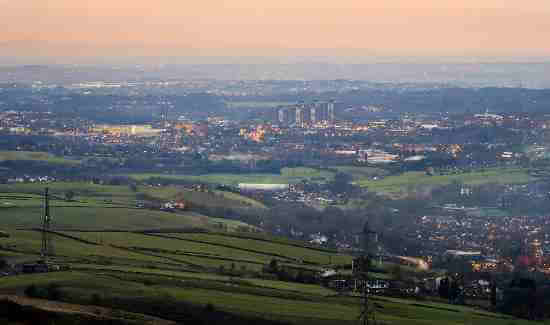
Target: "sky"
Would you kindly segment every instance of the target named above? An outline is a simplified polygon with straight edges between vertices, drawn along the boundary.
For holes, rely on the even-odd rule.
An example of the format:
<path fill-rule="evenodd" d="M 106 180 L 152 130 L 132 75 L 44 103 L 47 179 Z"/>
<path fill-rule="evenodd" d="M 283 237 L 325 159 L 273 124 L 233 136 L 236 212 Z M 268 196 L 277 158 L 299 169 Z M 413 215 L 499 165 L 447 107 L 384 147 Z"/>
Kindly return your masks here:
<path fill-rule="evenodd" d="M 544 0 L 308 0 L 49 0 L 0 0 L 0 55 L 68 57 L 207 56 L 469 56 L 550 56 L 550 0 Z"/>

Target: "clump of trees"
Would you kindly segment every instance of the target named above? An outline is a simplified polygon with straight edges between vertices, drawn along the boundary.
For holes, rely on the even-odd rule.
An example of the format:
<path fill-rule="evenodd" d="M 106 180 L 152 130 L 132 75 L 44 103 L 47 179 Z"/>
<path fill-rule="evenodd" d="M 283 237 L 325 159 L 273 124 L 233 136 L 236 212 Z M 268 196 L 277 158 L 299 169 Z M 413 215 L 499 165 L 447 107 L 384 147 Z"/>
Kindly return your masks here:
<path fill-rule="evenodd" d="M 306 283 L 311 284 L 320 282 L 313 271 L 288 267 L 280 264 L 277 259 L 272 259 L 269 264 L 265 265 L 262 271 L 265 273 L 274 275 L 278 280 L 282 281 L 293 282 Z"/>

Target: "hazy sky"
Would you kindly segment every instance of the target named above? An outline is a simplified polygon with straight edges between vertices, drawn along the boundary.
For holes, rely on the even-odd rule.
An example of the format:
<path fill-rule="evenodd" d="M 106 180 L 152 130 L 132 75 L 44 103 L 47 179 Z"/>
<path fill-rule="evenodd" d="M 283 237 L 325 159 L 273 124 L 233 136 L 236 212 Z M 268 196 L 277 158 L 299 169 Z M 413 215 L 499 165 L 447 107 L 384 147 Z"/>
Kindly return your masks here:
<path fill-rule="evenodd" d="M 300 0 L 28 0 L 0 0 L 0 55 L 87 56 L 168 56 L 202 55 L 225 56 L 331 55 L 360 56 L 364 55 L 429 56 L 443 55 L 550 56 L 550 0 Z"/>

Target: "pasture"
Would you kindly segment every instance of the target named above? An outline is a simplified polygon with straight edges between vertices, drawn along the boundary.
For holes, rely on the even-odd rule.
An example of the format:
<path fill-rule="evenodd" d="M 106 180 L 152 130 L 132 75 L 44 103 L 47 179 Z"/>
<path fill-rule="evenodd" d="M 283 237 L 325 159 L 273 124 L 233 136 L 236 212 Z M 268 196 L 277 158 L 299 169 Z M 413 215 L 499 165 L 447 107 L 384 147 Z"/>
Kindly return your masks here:
<path fill-rule="evenodd" d="M 137 203 L 143 195 L 152 200 L 165 201 L 173 200 L 182 198 L 192 204 L 203 204 L 226 207 L 255 208 L 264 208 L 263 204 L 235 193 L 219 191 L 212 193 L 188 191 L 174 186 L 159 187 L 153 186 L 138 186 L 137 192 L 124 185 L 104 185 L 81 182 L 55 182 L 46 184 L 32 183 L 0 184 L 0 225 L 14 227 L 36 227 L 40 225 L 43 205 L 42 196 L 45 186 L 49 188 L 52 200 L 50 202 L 54 228 L 110 230 L 116 229 L 135 230 L 168 228 L 173 229 L 192 227 L 212 228 L 224 223 L 229 230 L 248 225 L 241 222 L 208 217 L 189 211 L 171 212 L 149 209 L 137 208 Z M 66 192 L 71 192 L 75 195 L 70 200 L 66 199 Z"/>
<path fill-rule="evenodd" d="M 7 161 L 27 160 L 28 161 L 41 161 L 53 164 L 74 165 L 80 164 L 80 160 L 70 159 L 55 156 L 49 153 L 43 152 L 21 151 L 0 151 L 0 162 Z"/>
<path fill-rule="evenodd" d="M 45 287 L 52 283 L 57 284 L 63 300 L 83 304 L 89 304 L 95 295 L 98 304 L 105 303 L 129 312 L 154 313 L 152 306 L 162 309 L 161 305 L 171 305 L 175 306 L 179 303 L 190 303 L 200 306 L 212 305 L 215 309 L 250 316 L 255 316 L 297 324 L 356 324 L 359 313 L 358 297 L 350 296 L 336 296 L 324 289 L 318 290 L 306 285 L 294 285 L 272 281 L 240 279 L 198 275 L 190 273 L 149 271 L 145 269 L 107 267 L 95 270 L 82 268 L 78 270 L 57 273 L 55 278 L 45 274 L 24 275 L 8 279 L 0 284 L 0 291 L 17 292 L 31 284 Z M 384 297 L 373 297 L 377 320 L 383 324 L 446 324 L 521 325 L 529 322 L 468 307 Z M 177 320 L 178 314 L 167 310 L 163 314 L 166 318 Z"/>
<path fill-rule="evenodd" d="M 530 176 L 526 169 L 514 168 L 491 168 L 484 171 L 476 171 L 468 173 L 445 175 L 439 175 L 429 176 L 424 172 L 407 172 L 400 175 L 391 176 L 387 176 L 379 180 L 362 180 L 357 182 L 360 186 L 367 187 L 373 191 L 389 193 L 396 193 L 407 190 L 410 187 L 448 185 L 455 181 L 470 185 L 479 185 L 491 183 L 508 184 L 524 184 L 535 178 Z"/>
<path fill-rule="evenodd" d="M 327 171 L 303 167 L 298 167 L 294 168 L 283 168 L 280 174 L 257 173 L 243 174 L 216 173 L 201 175 L 166 174 L 156 173 L 124 174 L 119 176 L 126 176 L 141 181 L 154 177 L 195 182 L 216 184 L 237 185 L 241 183 L 268 184 L 291 184 L 298 183 L 304 180 L 317 181 L 329 181 L 334 178 L 334 173 Z"/>

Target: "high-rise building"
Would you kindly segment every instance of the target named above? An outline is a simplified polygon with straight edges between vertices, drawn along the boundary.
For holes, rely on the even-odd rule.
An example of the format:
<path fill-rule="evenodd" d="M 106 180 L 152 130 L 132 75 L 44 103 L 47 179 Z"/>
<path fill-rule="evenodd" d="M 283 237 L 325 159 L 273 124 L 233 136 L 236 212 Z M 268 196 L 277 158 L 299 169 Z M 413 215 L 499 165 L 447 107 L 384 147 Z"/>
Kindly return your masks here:
<path fill-rule="evenodd" d="M 328 121 L 328 102 L 320 102 L 316 105 L 318 106 L 316 112 L 317 112 L 318 120 L 321 121 Z"/>
<path fill-rule="evenodd" d="M 533 264 L 538 265 L 542 265 L 543 255 L 543 251 L 541 246 L 541 242 L 539 240 L 535 239 L 529 243 L 529 257 L 530 257 Z"/>
<path fill-rule="evenodd" d="M 277 111 L 277 115 L 276 119 L 278 123 L 282 126 L 287 126 L 291 125 L 295 122 L 296 116 L 296 107 L 294 106 L 280 106 Z"/>
<path fill-rule="evenodd" d="M 304 107 L 300 106 L 297 106 L 295 112 L 295 123 L 297 127 L 304 127 L 305 125 L 305 117 L 304 115 L 305 111 Z"/>
<path fill-rule="evenodd" d="M 331 125 L 334 124 L 335 118 L 335 104 L 334 100 L 330 100 L 327 105 L 327 120 Z"/>
<path fill-rule="evenodd" d="M 281 125 L 285 125 L 288 124 L 288 108 L 284 107 L 280 107 L 278 110 L 278 121 Z"/>
<path fill-rule="evenodd" d="M 317 115 L 317 111 L 316 102 L 315 104 L 311 106 L 309 110 L 310 114 L 309 113 L 310 117 L 311 124 L 316 124 L 318 122 Z"/>
<path fill-rule="evenodd" d="M 277 109 L 273 117 L 280 125 L 285 126 L 295 125 L 297 127 L 305 127 L 317 124 L 318 123 L 326 123 L 333 126 L 335 119 L 335 107 L 336 103 L 332 100 L 328 102 L 315 101 L 309 105 L 303 102 L 290 106 L 283 107 L 283 105 Z"/>

